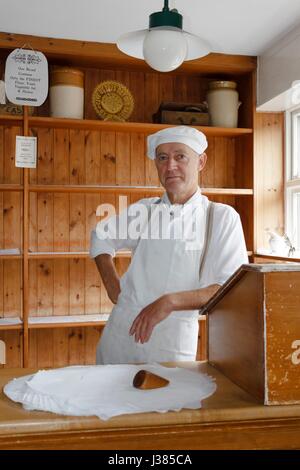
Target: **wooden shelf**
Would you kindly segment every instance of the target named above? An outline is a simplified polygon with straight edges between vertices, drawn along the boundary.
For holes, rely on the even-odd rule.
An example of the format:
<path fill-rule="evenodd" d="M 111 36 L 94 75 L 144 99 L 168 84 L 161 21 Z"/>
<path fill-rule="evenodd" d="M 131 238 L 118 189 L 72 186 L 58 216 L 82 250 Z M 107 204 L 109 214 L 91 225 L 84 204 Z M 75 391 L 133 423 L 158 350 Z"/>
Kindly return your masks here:
<path fill-rule="evenodd" d="M 29 185 L 29 192 L 42 192 L 83 193 L 112 193 L 116 194 L 121 193 L 133 193 L 148 192 L 152 194 L 159 195 L 163 194 L 164 188 L 160 187 L 152 186 L 114 186 L 92 185 L 54 185 L 49 184 L 45 185 Z"/>
<path fill-rule="evenodd" d="M 169 127 L 175 127 L 167 124 L 144 123 L 128 122 L 104 121 L 98 120 L 73 119 L 44 117 L 29 117 L 29 127 L 64 128 L 68 128 L 84 130 L 112 131 L 115 132 L 130 132 L 151 133 Z M 207 126 L 194 126 L 195 128 L 200 130 L 208 136 L 217 137 L 232 137 L 245 135 L 253 133 L 253 129 L 247 128 L 226 128 Z"/>
<path fill-rule="evenodd" d="M 237 195 L 248 196 L 252 196 L 254 193 L 253 189 L 242 189 L 244 188 L 239 189 L 235 188 L 201 188 L 201 190 L 202 194 L 206 195 Z"/>
<path fill-rule="evenodd" d="M 23 185 L 15 184 L 7 184 L 1 183 L 0 186 L 0 191 L 23 191 L 24 188 Z"/>
<path fill-rule="evenodd" d="M 83 258 L 87 259 L 90 258 L 89 253 L 90 252 L 32 252 L 28 253 L 28 258 L 31 259 L 66 259 Z M 127 258 L 131 257 L 131 252 L 129 251 L 124 251 L 126 250 L 117 252 L 116 257 L 119 258 Z"/>
<path fill-rule="evenodd" d="M 20 250 L 18 249 L 0 249 L 0 259 L 22 259 L 23 257 Z M 13 253 L 10 252 L 13 251 Z"/>
<path fill-rule="evenodd" d="M 19 330 L 23 328 L 23 323 L 20 317 L 13 317 L 9 318 L 5 317 L 7 318 L 0 318 L 0 330 Z"/>
<path fill-rule="evenodd" d="M 28 322 L 28 327 L 31 329 L 56 328 L 84 327 L 91 326 L 104 326 L 108 320 L 109 314 L 105 313 L 106 314 L 91 314 L 81 315 L 59 316 L 33 317 L 29 317 Z"/>
<path fill-rule="evenodd" d="M 159 196 L 163 194 L 165 188 L 153 186 L 114 186 L 92 185 L 50 185 L 29 185 L 29 192 L 50 192 L 73 193 L 110 193 L 117 194 L 126 192 L 127 193 L 135 193 L 146 192 L 150 194 Z M 234 195 L 253 196 L 253 189 L 221 188 L 202 188 L 201 190 L 202 194 L 215 195 Z"/>
<path fill-rule="evenodd" d="M 2 114 L 4 115 L 0 115 L 0 125 L 6 125 L 4 124 L 13 125 L 22 125 L 23 121 L 23 115 L 16 115 Z"/>
<path fill-rule="evenodd" d="M 267 254 L 259 253 L 255 253 L 253 256 L 256 258 L 260 258 L 272 260 L 276 260 L 285 262 L 287 261 L 293 263 L 300 263 L 300 258 L 294 257 L 287 257 L 276 255 Z"/>

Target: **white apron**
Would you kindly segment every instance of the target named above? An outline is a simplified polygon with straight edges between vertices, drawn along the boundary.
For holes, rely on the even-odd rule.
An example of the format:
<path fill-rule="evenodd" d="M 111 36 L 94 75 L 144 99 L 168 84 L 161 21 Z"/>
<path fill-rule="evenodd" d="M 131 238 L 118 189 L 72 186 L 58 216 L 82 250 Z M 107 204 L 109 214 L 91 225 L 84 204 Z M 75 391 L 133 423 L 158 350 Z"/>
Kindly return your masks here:
<path fill-rule="evenodd" d="M 197 204 L 174 205 L 164 204 L 162 199 L 161 209 L 172 213 L 171 229 L 181 222 L 183 214 L 192 221 L 197 216 L 201 228 L 192 249 L 187 249 L 189 243 L 188 238 L 166 240 L 140 239 L 128 270 L 120 280 L 121 291 L 117 303 L 113 309 L 99 342 L 97 350 L 97 364 L 138 363 L 143 363 L 171 361 L 194 361 L 196 356 L 198 339 L 198 310 L 180 311 L 173 312 L 164 320 L 155 326 L 149 341 L 143 344 L 135 342 L 134 337 L 129 335 L 130 328 L 134 320 L 143 308 L 165 294 L 174 292 L 198 289 L 200 285 L 199 280 L 199 265 L 205 236 L 206 216 L 208 202 L 206 198 L 196 198 Z M 156 223 L 157 212 L 155 208 L 150 219 L 151 223 Z M 148 229 L 147 222 L 144 229 Z"/>

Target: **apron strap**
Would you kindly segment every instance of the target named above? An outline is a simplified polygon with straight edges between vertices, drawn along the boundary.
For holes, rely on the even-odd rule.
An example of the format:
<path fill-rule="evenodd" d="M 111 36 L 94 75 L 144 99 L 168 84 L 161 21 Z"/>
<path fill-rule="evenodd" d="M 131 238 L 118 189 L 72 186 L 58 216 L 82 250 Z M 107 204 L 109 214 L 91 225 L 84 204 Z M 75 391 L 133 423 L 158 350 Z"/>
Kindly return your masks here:
<path fill-rule="evenodd" d="M 205 263 L 207 253 L 211 238 L 212 228 L 213 215 L 214 207 L 214 203 L 210 201 L 209 201 L 206 214 L 206 220 L 205 235 L 203 248 L 200 259 L 199 274 L 199 279 L 201 279 L 202 274 Z"/>

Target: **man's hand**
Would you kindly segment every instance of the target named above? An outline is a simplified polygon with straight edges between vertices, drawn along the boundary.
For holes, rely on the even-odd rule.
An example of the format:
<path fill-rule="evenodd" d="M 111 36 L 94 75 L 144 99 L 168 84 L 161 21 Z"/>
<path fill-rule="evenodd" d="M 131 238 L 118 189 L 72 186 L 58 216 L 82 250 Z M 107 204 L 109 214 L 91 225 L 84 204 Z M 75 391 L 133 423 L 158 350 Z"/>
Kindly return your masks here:
<path fill-rule="evenodd" d="M 130 329 L 129 334 L 135 336 L 135 341 L 138 342 L 144 343 L 149 340 L 153 330 L 156 325 L 163 320 L 169 316 L 172 311 L 172 305 L 170 299 L 168 295 L 164 295 L 155 301 L 144 308 L 138 315 L 135 319 Z"/>

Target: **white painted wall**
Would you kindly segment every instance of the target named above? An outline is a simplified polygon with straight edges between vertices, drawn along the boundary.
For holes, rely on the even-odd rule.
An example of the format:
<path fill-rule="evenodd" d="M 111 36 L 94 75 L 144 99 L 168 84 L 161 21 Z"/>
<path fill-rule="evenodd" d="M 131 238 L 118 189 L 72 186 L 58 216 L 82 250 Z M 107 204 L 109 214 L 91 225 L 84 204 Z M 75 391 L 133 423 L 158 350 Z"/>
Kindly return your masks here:
<path fill-rule="evenodd" d="M 259 57 L 258 62 L 257 105 L 258 111 L 283 111 L 300 103 L 300 26 L 298 26 L 267 50 Z"/>

